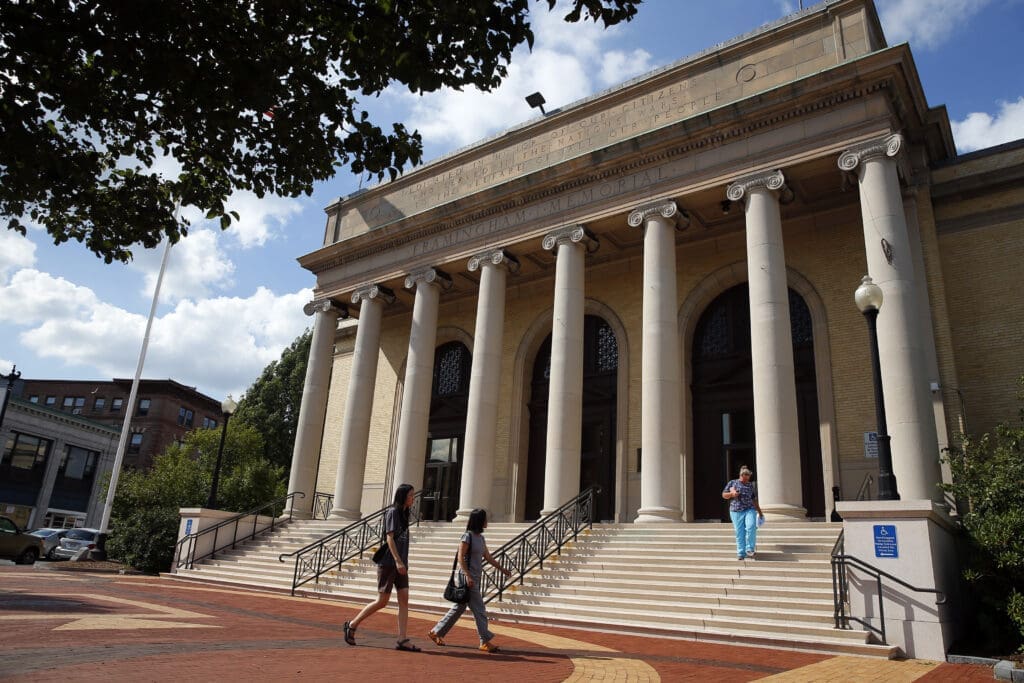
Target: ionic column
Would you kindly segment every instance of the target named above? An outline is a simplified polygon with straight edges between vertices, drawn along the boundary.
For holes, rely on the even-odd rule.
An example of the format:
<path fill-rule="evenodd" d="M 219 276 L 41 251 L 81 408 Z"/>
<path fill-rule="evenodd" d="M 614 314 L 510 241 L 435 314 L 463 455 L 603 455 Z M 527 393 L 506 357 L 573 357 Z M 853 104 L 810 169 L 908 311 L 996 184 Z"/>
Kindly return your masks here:
<path fill-rule="evenodd" d="M 641 440 L 643 463 L 641 475 L 641 500 L 636 522 L 678 522 L 681 518 L 680 476 L 681 472 L 680 352 L 677 318 L 677 292 L 675 228 L 687 226 L 689 221 L 672 200 L 637 208 L 629 214 L 627 222 L 632 227 L 644 226 L 643 269 Z"/>
<path fill-rule="evenodd" d="M 354 291 L 350 300 L 359 306 L 359 316 L 342 428 L 340 451 L 331 516 L 343 519 L 355 520 L 361 518 L 361 502 L 379 352 L 382 314 L 384 306 L 395 301 L 392 291 L 380 285 L 371 285 Z"/>
<path fill-rule="evenodd" d="M 480 271 L 480 284 L 469 390 L 464 453 L 462 467 L 460 495 L 456 521 L 465 521 L 474 508 L 488 508 L 493 480 L 500 372 L 501 367 L 507 271 L 518 272 L 519 261 L 501 248 L 475 255 L 467 264 L 470 272 Z"/>
<path fill-rule="evenodd" d="M 801 468 L 794 367 L 786 269 L 783 245 L 778 192 L 784 188 L 784 177 L 780 170 L 741 178 L 727 188 L 727 198 L 733 201 L 744 200 L 746 220 L 746 239 L 750 305 L 756 460 L 759 503 L 766 516 L 805 518 L 806 512 L 802 505 Z"/>
<path fill-rule="evenodd" d="M 555 250 L 556 266 L 547 427 L 543 515 L 549 514 L 579 493 L 581 453 L 584 308 L 584 255 L 598 247 L 597 239 L 583 226 L 571 226 L 547 234 L 543 240 L 543 249 Z"/>
<path fill-rule="evenodd" d="M 292 500 L 292 514 L 300 518 L 310 518 L 316 491 L 317 468 L 322 439 L 329 390 L 335 335 L 339 318 L 348 317 L 347 308 L 337 305 L 327 298 L 308 303 L 303 309 L 306 314 L 315 316 L 293 451 L 288 488 L 289 493 L 301 491 L 306 497 Z"/>
<path fill-rule="evenodd" d="M 897 161 L 903 142 L 903 136 L 896 134 L 850 148 L 841 155 L 838 162 L 840 169 L 857 173 L 864 230 L 868 273 L 883 291 L 884 300 L 877 319 L 878 341 L 887 426 L 891 440 L 893 470 L 902 499 L 930 499 L 941 503 L 942 497 L 937 485 L 941 480 L 938 445 L 929 392 L 929 380 L 923 363 L 926 357 L 924 339 L 915 306 L 915 272 L 899 183 Z"/>
<path fill-rule="evenodd" d="M 444 273 L 432 267 L 408 275 L 405 281 L 405 288 L 415 290 L 415 297 L 410 334 L 397 444 L 396 461 L 393 483 L 394 488 L 406 482 L 417 490 L 421 489 L 424 470 L 426 442 L 428 429 L 440 292 L 451 286 L 451 279 Z"/>

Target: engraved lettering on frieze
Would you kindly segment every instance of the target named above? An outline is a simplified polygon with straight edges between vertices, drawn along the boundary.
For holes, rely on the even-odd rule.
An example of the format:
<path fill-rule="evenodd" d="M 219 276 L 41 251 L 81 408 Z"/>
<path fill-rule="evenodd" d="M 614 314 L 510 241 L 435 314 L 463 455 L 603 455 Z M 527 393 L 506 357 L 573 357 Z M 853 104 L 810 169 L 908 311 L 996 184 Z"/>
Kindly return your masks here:
<path fill-rule="evenodd" d="M 654 216 L 660 216 L 667 220 L 679 230 L 686 230 L 690 224 L 689 214 L 685 210 L 679 209 L 674 200 L 665 200 L 660 202 L 643 206 L 631 211 L 627 219 L 627 224 L 632 227 L 637 227 L 646 223 L 648 219 Z"/>
<path fill-rule="evenodd" d="M 897 157 L 903 145 L 903 137 L 899 134 L 894 134 L 884 138 L 867 142 L 850 148 L 842 153 L 838 160 L 838 165 L 841 170 L 850 172 L 857 168 L 864 160 L 883 156 L 891 158 Z"/>
<path fill-rule="evenodd" d="M 752 189 L 762 187 L 775 191 L 781 190 L 784 186 L 785 180 L 783 173 L 779 170 L 775 170 L 770 172 L 752 175 L 739 179 L 728 186 L 726 194 L 728 199 L 732 201 L 738 201 L 744 198 Z"/>
<path fill-rule="evenodd" d="M 469 272 L 474 272 L 480 268 L 483 264 L 488 263 L 498 266 L 504 266 L 513 274 L 518 272 L 520 268 L 520 263 L 518 259 L 503 248 L 489 250 L 475 255 L 468 262 L 468 268 Z"/>
<path fill-rule="evenodd" d="M 420 283 L 425 284 L 437 284 L 444 290 L 450 289 L 452 285 L 452 281 L 449 275 L 443 271 L 435 268 L 425 268 L 408 274 L 405 280 L 405 288 L 410 290 Z"/>
<path fill-rule="evenodd" d="M 354 290 L 351 296 L 351 300 L 353 304 L 359 304 L 361 300 L 367 300 L 380 299 L 386 304 L 392 304 L 395 300 L 395 295 L 391 289 L 382 285 L 374 284 Z"/>

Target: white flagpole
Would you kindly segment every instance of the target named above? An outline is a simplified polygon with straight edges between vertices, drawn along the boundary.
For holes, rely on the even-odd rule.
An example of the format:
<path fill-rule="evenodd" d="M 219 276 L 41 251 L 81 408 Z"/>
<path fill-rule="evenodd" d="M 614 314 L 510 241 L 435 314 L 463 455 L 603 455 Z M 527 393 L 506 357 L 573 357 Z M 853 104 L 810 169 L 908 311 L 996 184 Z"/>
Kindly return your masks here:
<path fill-rule="evenodd" d="M 99 527 L 100 531 L 109 534 L 109 524 L 120 473 L 130 431 L 130 424 L 135 412 L 138 389 L 147 351 L 151 329 L 158 304 L 159 295 L 172 244 L 172 241 L 168 238 L 163 255 L 155 286 L 152 303 L 138 360 L 137 367 L 126 408 L 120 436 L 102 517 Z M 175 212 L 175 222 L 178 223 L 181 205 L 178 201 Z"/>

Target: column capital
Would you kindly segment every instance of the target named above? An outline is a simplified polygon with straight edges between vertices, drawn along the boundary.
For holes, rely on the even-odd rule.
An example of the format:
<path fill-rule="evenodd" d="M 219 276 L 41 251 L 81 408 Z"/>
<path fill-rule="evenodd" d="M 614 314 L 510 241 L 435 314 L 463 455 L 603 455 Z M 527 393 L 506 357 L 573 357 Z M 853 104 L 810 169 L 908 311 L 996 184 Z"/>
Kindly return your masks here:
<path fill-rule="evenodd" d="M 427 267 L 410 273 L 406 276 L 404 285 L 406 289 L 412 289 L 419 284 L 436 284 L 444 290 L 450 289 L 452 285 L 452 281 L 449 275 L 442 270 L 432 267 Z"/>
<path fill-rule="evenodd" d="M 303 311 L 307 316 L 311 316 L 317 313 L 332 313 L 338 315 L 339 318 L 348 318 L 349 314 L 348 307 L 344 304 L 338 303 L 328 297 L 323 299 L 315 299 L 309 302 L 303 307 Z"/>
<path fill-rule="evenodd" d="M 470 258 L 467 268 L 470 272 L 474 272 L 487 263 L 497 266 L 503 266 L 513 273 L 517 273 L 520 268 L 520 262 L 516 257 L 503 248 L 498 248 L 485 251 L 477 254 Z"/>
<path fill-rule="evenodd" d="M 632 227 L 638 227 L 645 223 L 650 217 L 659 216 L 668 220 L 678 230 L 686 230 L 690 224 L 689 213 L 684 209 L 680 209 L 674 200 L 667 199 L 662 201 L 640 206 L 629 213 L 627 220 L 628 225 Z"/>
<path fill-rule="evenodd" d="M 757 173 L 739 178 L 728 186 L 726 193 L 727 198 L 732 201 L 740 201 L 754 189 L 763 188 L 773 191 L 781 191 L 785 186 L 785 179 L 781 170 L 776 170 Z"/>
<path fill-rule="evenodd" d="M 852 146 L 843 152 L 838 159 L 838 166 L 842 171 L 853 172 L 864 160 L 881 157 L 896 158 L 903 147 L 904 139 L 902 135 L 897 133 L 885 137 L 872 140 Z"/>
<path fill-rule="evenodd" d="M 382 285 L 376 284 L 371 284 L 355 290 L 351 295 L 351 303 L 358 304 L 363 300 L 369 300 L 380 299 L 387 304 L 392 304 L 395 300 L 395 296 L 392 290 Z"/>
<path fill-rule="evenodd" d="M 543 248 L 549 251 L 555 249 L 562 244 L 577 244 L 586 247 L 588 253 L 594 253 L 599 247 L 599 241 L 596 236 L 583 225 L 571 225 L 553 231 L 544 236 L 542 244 Z"/>

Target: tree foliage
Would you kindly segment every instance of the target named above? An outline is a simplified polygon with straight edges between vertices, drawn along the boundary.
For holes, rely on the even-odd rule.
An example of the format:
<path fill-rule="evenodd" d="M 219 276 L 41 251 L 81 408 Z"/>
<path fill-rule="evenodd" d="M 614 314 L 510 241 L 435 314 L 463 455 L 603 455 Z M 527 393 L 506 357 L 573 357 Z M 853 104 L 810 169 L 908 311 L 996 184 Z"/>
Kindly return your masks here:
<path fill-rule="evenodd" d="M 311 340 L 311 332 L 307 330 L 282 352 L 280 359 L 267 365 L 260 376 L 248 389 L 239 403 L 234 419 L 242 421 L 254 428 L 262 437 L 265 457 L 269 462 L 287 469 L 290 465 L 295 438 Z"/>
<path fill-rule="evenodd" d="M 964 560 L 964 574 L 975 608 L 973 635 L 991 654 L 1005 654 L 1015 648 L 1024 649 L 1024 503 L 1024 406 L 1015 420 L 1000 424 L 993 431 L 978 438 L 963 436 L 960 446 L 949 449 L 948 459 L 954 483 L 943 486 L 957 501 L 960 524 L 966 535 L 968 548 Z M 1018 397 L 1024 403 L 1024 377 L 1020 377 L 1022 390 Z"/>
<path fill-rule="evenodd" d="M 125 472 L 120 479 L 111 517 L 111 536 L 107 546 L 108 553 L 134 567 L 150 572 L 167 571 L 172 561 L 179 527 L 179 508 L 204 506 L 209 494 L 221 430 L 200 429 L 188 433 L 183 443 L 171 445 L 166 452 L 156 457 L 151 469 Z M 229 423 L 225 444 L 217 500 L 219 509 L 242 512 L 284 495 L 281 469 L 273 466 L 262 457 L 263 448 L 259 433 L 243 424 Z"/>
<path fill-rule="evenodd" d="M 418 94 L 445 87 L 493 89 L 503 81 L 514 48 L 533 41 L 528 0 L 342 0 L 314 3 L 285 0 L 225 0 L 217 2 L 98 2 L 94 0 L 23 0 L 0 4 L 0 215 L 11 218 L 10 227 L 24 234 L 23 216 L 43 224 L 57 244 L 74 238 L 106 261 L 131 259 L 131 245 L 156 246 L 165 235 L 176 241 L 188 229 L 173 218 L 176 199 L 226 226 L 233 220 L 224 203 L 233 191 L 298 196 L 347 165 L 354 173 L 394 177 L 408 164 L 420 163 L 422 138 L 396 122 L 387 130 L 372 120 L 357 98 L 379 95 L 388 85 L 399 84 Z M 591 19 L 607 26 L 631 19 L 640 0 L 568 0 L 567 22 Z M 153 168 L 165 156 L 182 169 L 165 178 Z"/>

